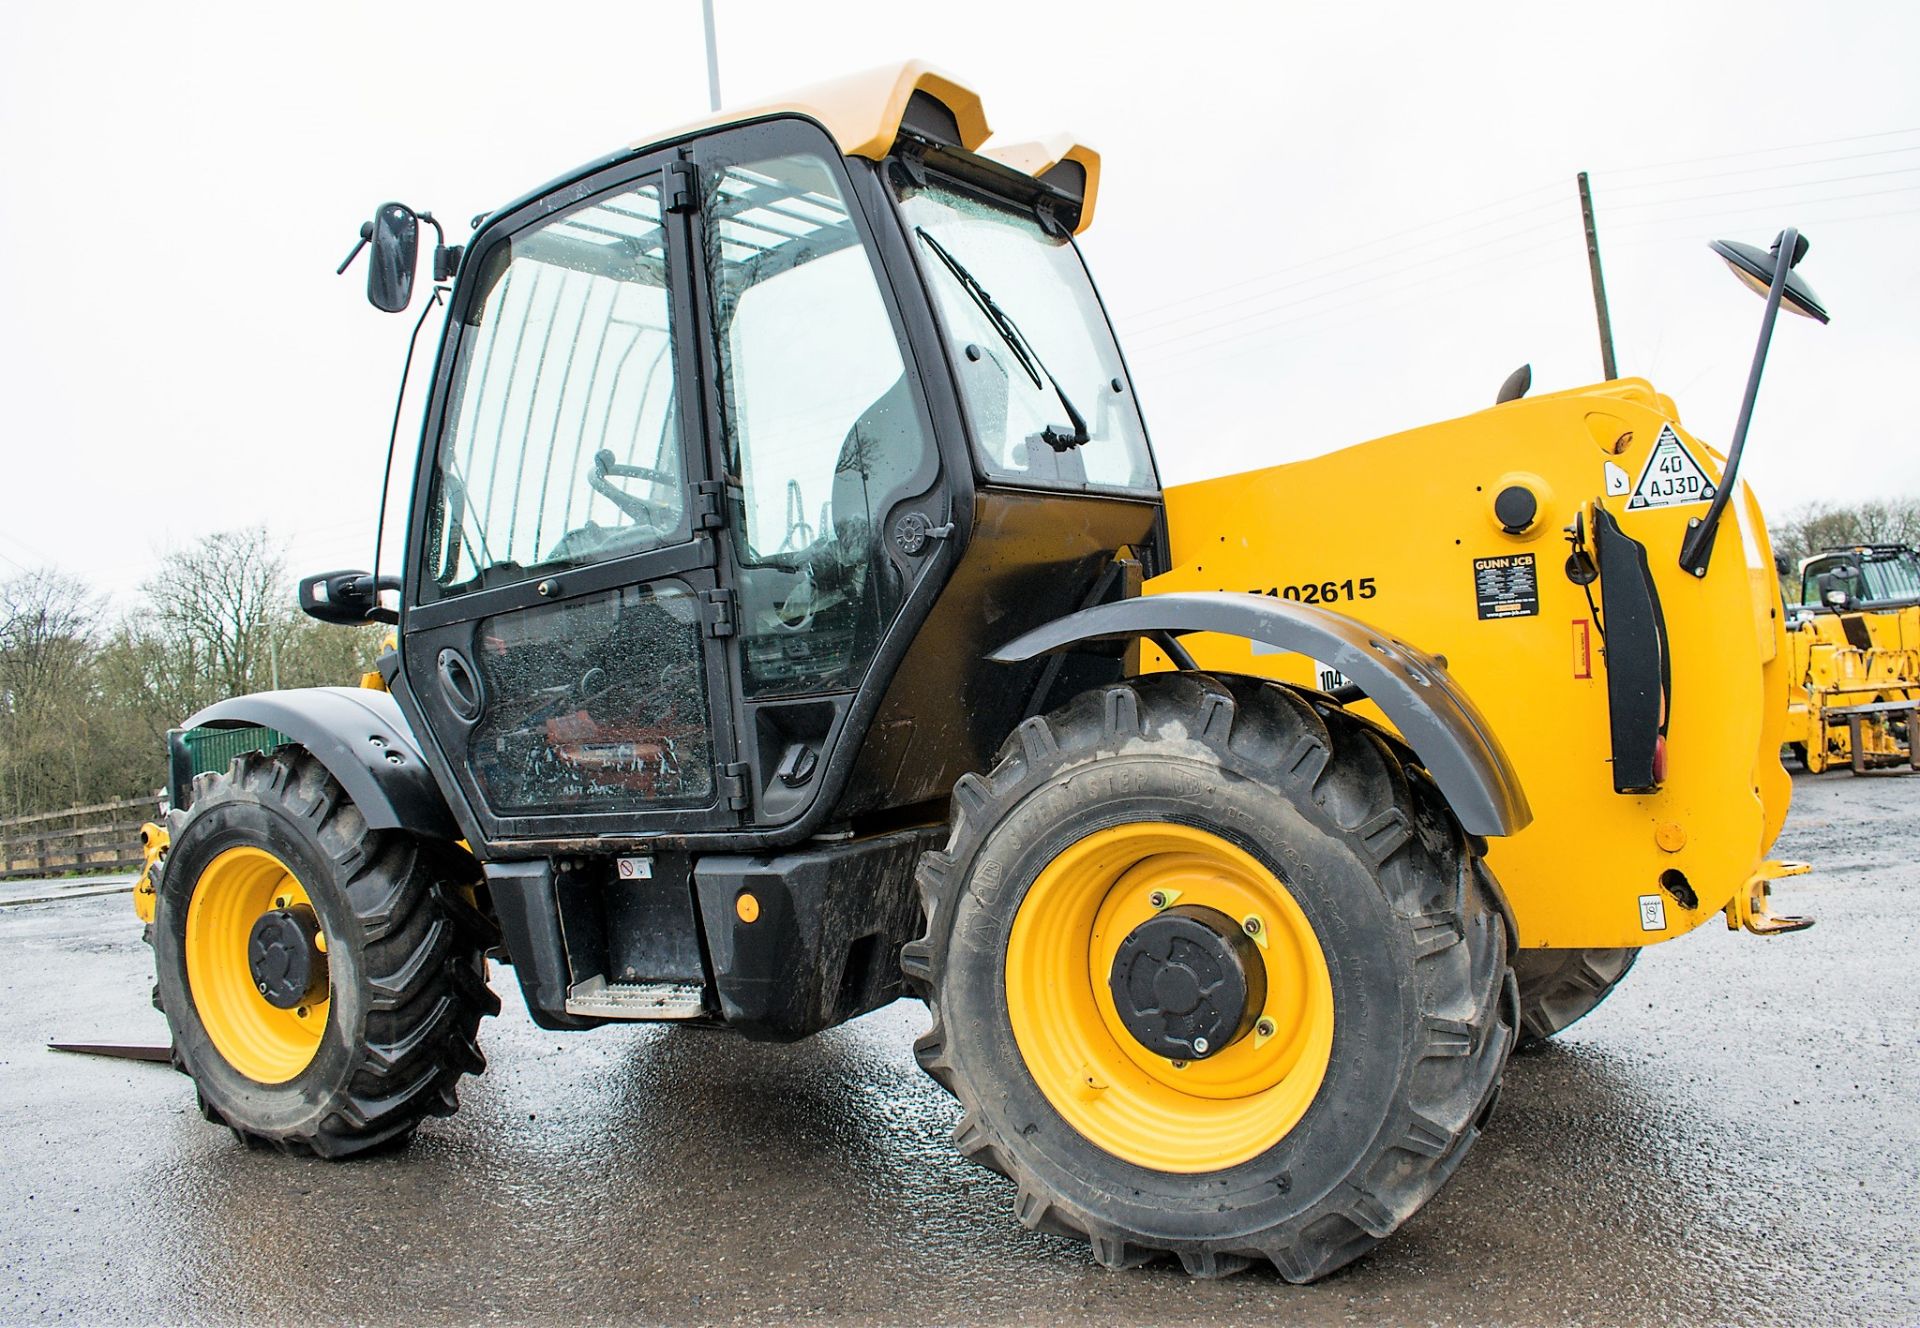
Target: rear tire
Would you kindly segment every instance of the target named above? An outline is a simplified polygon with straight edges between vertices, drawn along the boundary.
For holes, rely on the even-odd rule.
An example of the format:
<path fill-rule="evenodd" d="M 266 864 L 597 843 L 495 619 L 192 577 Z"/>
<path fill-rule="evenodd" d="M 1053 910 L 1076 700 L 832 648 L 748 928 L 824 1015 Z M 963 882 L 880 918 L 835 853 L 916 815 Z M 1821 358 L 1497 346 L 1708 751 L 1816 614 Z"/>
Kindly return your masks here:
<path fill-rule="evenodd" d="M 1100 1264 L 1122 1268 L 1170 1253 L 1194 1276 L 1220 1276 L 1267 1259 L 1291 1282 L 1312 1281 L 1359 1257 L 1407 1220 L 1452 1174 L 1487 1120 L 1518 1025 L 1505 924 L 1465 837 L 1409 751 L 1385 731 L 1306 694 L 1254 679 L 1179 673 L 1152 675 L 1083 695 L 1063 710 L 1025 722 L 1005 744 L 990 775 L 964 777 L 954 790 L 951 840 L 918 869 L 928 933 L 903 950 L 903 967 L 929 1004 L 933 1026 L 915 1045 L 920 1064 L 961 1101 L 956 1143 L 967 1156 L 1016 1182 L 1015 1215 L 1028 1227 L 1086 1238 Z M 1080 1038 L 1039 1045 L 1029 1014 L 1026 1049 L 1014 1024 L 1030 993 L 1056 982 L 1063 1006 L 1106 984 L 1098 959 L 1035 964 L 1034 955 L 1073 956 L 1078 938 L 1041 952 L 1027 942 L 1039 922 L 1015 923 L 1056 896 L 1059 871 L 1157 824 L 1189 843 L 1219 842 L 1220 873 L 1145 877 L 1171 850 L 1118 860 L 1099 924 L 1118 931 L 1144 880 L 1182 881 L 1197 900 L 1216 876 L 1250 868 L 1289 897 L 1308 925 L 1300 944 L 1323 959 L 1330 999 L 1331 1053 L 1306 1069 L 1304 1114 L 1231 1131 L 1218 1124 L 1253 1096 L 1201 1089 L 1179 1062 L 1141 1061 L 1142 1045 L 1083 1020 Z M 1164 1120 L 1159 1137 L 1118 1125 L 1135 1084 L 1128 1064 L 1146 1064 L 1144 1121 Z M 1084 1054 L 1092 1108 L 1080 1107 L 1056 1067 Z M 1223 1141 L 1214 1165 L 1196 1140 Z"/>
<path fill-rule="evenodd" d="M 1607 998 L 1630 971 L 1640 952 L 1639 948 L 1591 949 L 1523 949 L 1513 955 L 1512 966 L 1519 990 L 1523 1051 L 1534 1049 L 1590 1013 Z"/>
<path fill-rule="evenodd" d="M 457 846 L 395 830 L 371 830 L 343 790 L 314 756 L 297 747 L 243 754 L 223 776 L 201 776 L 157 892 L 154 934 L 158 1002 L 169 1020 L 177 1066 L 193 1078 L 205 1118 L 229 1126 L 243 1142 L 336 1159 L 405 1141 L 424 1117 L 453 1113 L 459 1076 L 485 1068 L 475 1037 L 481 1017 L 499 1012 L 499 1002 L 486 985 L 483 955 L 495 932 L 466 893 L 477 873 L 472 858 Z M 282 1009 L 254 991 L 261 973 L 249 937 L 255 918 L 290 906 L 318 928 L 308 956 L 316 975 L 306 1003 Z"/>

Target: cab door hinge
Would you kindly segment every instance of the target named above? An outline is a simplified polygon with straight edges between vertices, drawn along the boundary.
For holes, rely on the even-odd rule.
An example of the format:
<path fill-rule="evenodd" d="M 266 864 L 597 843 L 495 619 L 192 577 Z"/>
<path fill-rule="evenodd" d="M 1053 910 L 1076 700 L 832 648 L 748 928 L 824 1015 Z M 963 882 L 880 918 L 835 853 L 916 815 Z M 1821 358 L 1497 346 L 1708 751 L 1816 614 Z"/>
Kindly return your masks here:
<path fill-rule="evenodd" d="M 750 806 L 749 778 L 750 766 L 744 762 L 732 762 L 720 766 L 721 790 L 729 810 L 744 811 Z"/>
<path fill-rule="evenodd" d="M 664 210 L 669 213 L 690 212 L 696 210 L 698 203 L 697 169 L 693 162 L 681 160 L 674 160 L 667 163 L 664 181 Z"/>
<path fill-rule="evenodd" d="M 726 484 L 720 480 L 704 480 L 693 484 L 693 524 L 695 529 L 708 530 L 721 528 L 725 525 L 726 507 Z"/>
<path fill-rule="evenodd" d="M 735 634 L 736 626 L 734 606 L 735 596 L 731 589 L 720 588 L 700 591 L 705 634 L 710 638 L 725 638 Z"/>

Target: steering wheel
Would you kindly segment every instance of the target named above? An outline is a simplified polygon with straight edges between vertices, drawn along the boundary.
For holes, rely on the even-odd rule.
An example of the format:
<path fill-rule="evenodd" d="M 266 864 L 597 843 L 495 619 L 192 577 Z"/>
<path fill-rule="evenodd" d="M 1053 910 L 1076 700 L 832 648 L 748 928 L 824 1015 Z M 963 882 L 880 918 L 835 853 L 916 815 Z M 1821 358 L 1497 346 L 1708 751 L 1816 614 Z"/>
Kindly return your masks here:
<path fill-rule="evenodd" d="M 665 526 L 657 506 L 613 485 L 609 478 L 634 478 L 672 485 L 678 483 L 677 478 L 653 468 L 617 463 L 611 450 L 601 449 L 595 456 L 588 478 L 590 487 L 610 501 L 624 513 L 640 524 L 656 527 Z"/>
<path fill-rule="evenodd" d="M 817 607 L 817 594 L 814 576 L 810 566 L 803 566 L 798 579 L 775 610 L 775 625 L 778 630 L 794 633 L 806 631 L 813 623 Z"/>

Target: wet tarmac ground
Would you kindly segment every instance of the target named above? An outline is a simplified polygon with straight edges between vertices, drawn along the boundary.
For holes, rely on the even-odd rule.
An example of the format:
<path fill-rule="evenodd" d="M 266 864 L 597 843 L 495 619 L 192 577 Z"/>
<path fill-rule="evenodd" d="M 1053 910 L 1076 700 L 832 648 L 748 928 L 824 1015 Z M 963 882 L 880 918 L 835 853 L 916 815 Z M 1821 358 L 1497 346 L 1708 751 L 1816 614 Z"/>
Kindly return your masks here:
<path fill-rule="evenodd" d="M 727 1035 L 654 1027 L 550 1035 L 529 1023 L 509 974 L 495 973 L 507 1010 L 481 1032 L 490 1070 L 465 1082 L 458 1116 L 428 1122 L 409 1150 L 342 1165 L 250 1151 L 199 1118 L 188 1081 L 164 1066 L 65 1056 L 43 1049 L 50 1037 L 161 1042 L 165 1025 L 147 1004 L 151 964 L 125 894 L 98 894 L 99 882 L 7 887 L 0 894 L 0 1322 L 457 1322 L 1240 1323 L 1920 1323 L 1920 777 L 1798 779 L 1794 814 L 1777 854 L 1816 861 L 1819 871 L 1776 890 L 1776 907 L 1818 915 L 1812 932 L 1765 941 L 1712 926 L 1646 953 L 1617 995 L 1548 1050 L 1513 1061 L 1495 1121 L 1448 1188 L 1373 1255 L 1318 1285 L 1292 1288 L 1269 1271 L 1194 1283 L 1173 1265 L 1109 1274 L 1075 1241 L 1024 1232 L 1011 1217 L 1009 1184 L 958 1159 L 947 1142 L 956 1110 L 910 1059 L 923 1011 L 905 1003 L 792 1047 L 755 1046 Z"/>

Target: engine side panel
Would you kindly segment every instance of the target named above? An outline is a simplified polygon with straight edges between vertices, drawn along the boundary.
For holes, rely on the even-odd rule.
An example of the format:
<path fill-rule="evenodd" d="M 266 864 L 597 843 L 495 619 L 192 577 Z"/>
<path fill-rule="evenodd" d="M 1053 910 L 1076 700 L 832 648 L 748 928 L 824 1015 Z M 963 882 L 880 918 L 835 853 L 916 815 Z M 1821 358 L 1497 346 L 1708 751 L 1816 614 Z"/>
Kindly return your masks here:
<path fill-rule="evenodd" d="M 1439 657 L 1484 715 L 1515 768 L 1535 816 L 1530 827 L 1491 843 L 1489 861 L 1511 900 L 1523 946 L 1610 947 L 1644 945 L 1684 933 L 1718 912 L 1758 869 L 1784 817 L 1791 785 L 1777 758 L 1786 696 L 1783 623 L 1764 523 L 1749 494 L 1729 507 L 1707 575 L 1697 581 L 1676 566 L 1688 519 L 1704 513 L 1723 459 L 1679 429 L 1673 403 L 1639 379 L 1519 401 L 1297 463 L 1168 489 L 1173 571 L 1148 583 L 1147 593 L 1237 589 L 1320 604 L 1396 635 Z M 1594 503 L 1644 548 L 1667 634 L 1666 779 L 1656 791 L 1615 793 L 1601 586 L 1569 576 L 1569 530 L 1579 517 L 1591 553 Z M 1200 635 L 1183 641 L 1200 666 L 1322 686 L 1340 685 L 1330 661 L 1262 651 L 1239 639 Z"/>

